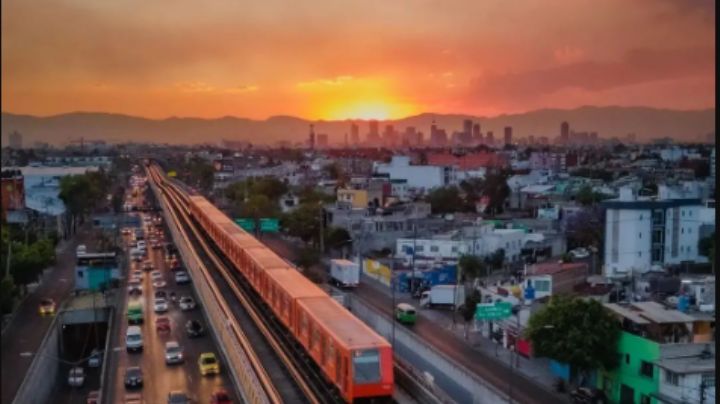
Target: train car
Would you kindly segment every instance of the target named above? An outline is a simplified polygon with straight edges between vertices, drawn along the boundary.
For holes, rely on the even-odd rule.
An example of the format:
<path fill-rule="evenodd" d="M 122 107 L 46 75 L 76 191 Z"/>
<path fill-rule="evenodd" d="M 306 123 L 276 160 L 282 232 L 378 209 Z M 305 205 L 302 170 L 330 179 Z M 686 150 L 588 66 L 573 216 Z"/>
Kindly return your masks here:
<path fill-rule="evenodd" d="M 293 323 L 295 320 L 293 308 L 297 299 L 313 297 L 323 297 L 328 295 L 325 292 L 299 272 L 293 268 L 281 269 L 267 270 L 265 276 L 266 282 L 260 284 L 257 290 L 261 297 L 270 307 L 278 318 L 288 330 L 294 329 Z"/>
<path fill-rule="evenodd" d="M 264 245 L 255 238 L 238 227 L 240 231 L 236 233 L 231 237 L 232 241 L 231 245 L 228 249 L 224 249 L 224 252 L 229 256 L 231 261 L 235 266 L 237 268 L 242 271 L 240 265 L 240 261 L 244 251 L 253 248 L 264 247 Z"/>
<path fill-rule="evenodd" d="M 250 284 L 257 290 L 267 283 L 266 272 L 273 269 L 292 269 L 291 265 L 268 248 L 264 246 L 259 247 L 243 248 L 240 256 L 240 260 L 236 263 Z"/>
<path fill-rule="evenodd" d="M 302 298 L 296 300 L 295 311 L 296 320 L 294 324 L 293 333 L 330 381 L 337 386 L 346 401 L 351 402 L 361 399 L 379 398 L 391 398 L 394 388 L 392 348 L 389 343 L 329 296 Z"/>

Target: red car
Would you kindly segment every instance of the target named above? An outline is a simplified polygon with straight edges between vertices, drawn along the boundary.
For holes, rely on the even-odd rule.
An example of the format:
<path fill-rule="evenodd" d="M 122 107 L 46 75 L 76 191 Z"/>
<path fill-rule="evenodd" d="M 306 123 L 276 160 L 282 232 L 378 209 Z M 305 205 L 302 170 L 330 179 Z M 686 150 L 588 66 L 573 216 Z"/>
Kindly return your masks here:
<path fill-rule="evenodd" d="M 161 332 L 169 332 L 171 329 L 170 322 L 169 318 L 165 317 L 157 317 L 155 322 L 156 330 L 156 331 Z"/>
<path fill-rule="evenodd" d="M 218 390 L 211 395 L 211 398 L 210 403 L 213 404 L 232 404 L 232 402 L 229 395 L 228 394 L 225 390 Z"/>

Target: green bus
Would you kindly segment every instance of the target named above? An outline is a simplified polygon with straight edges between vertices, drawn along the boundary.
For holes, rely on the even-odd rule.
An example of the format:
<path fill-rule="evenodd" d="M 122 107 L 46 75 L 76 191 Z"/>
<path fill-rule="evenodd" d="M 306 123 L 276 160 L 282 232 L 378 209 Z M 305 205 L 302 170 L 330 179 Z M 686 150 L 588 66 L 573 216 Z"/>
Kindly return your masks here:
<path fill-rule="evenodd" d="M 417 317 L 415 308 L 411 305 L 406 303 L 401 303 L 396 306 L 395 313 L 395 317 L 397 321 L 404 324 L 411 325 L 415 323 Z"/>
<path fill-rule="evenodd" d="M 128 303 L 127 310 L 127 314 L 128 324 L 139 324 L 143 323 L 143 304 L 139 301 L 133 301 Z"/>

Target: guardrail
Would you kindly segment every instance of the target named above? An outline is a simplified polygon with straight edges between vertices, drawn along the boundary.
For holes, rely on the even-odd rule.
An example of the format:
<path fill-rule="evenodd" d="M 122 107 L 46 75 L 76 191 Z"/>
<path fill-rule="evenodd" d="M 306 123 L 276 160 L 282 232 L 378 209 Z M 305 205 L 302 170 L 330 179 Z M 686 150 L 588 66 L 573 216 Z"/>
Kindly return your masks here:
<path fill-rule="evenodd" d="M 12 404 L 43 403 L 48 401 L 56 382 L 58 373 L 59 335 L 58 324 L 61 312 L 57 311 L 46 334 L 34 355 L 32 362 L 26 373 L 24 378 L 14 397 Z M 36 377 L 41 374 L 44 377 Z M 53 350 L 53 353 L 47 352 Z"/>
<path fill-rule="evenodd" d="M 189 274 L 192 279 L 192 283 L 201 305 L 206 322 L 214 332 L 212 333 L 221 352 L 227 363 L 233 365 L 226 367 L 231 371 L 233 383 L 246 402 L 255 403 L 270 403 L 261 384 L 258 379 L 247 355 L 234 334 L 239 331 L 239 327 L 234 329 L 233 324 L 234 320 L 225 315 L 218 302 L 218 298 L 209 284 L 208 275 L 203 269 L 199 258 L 189 246 L 189 242 L 181 232 L 175 220 L 169 213 L 169 208 L 154 182 L 150 181 L 151 188 L 162 208 L 162 214 Z"/>

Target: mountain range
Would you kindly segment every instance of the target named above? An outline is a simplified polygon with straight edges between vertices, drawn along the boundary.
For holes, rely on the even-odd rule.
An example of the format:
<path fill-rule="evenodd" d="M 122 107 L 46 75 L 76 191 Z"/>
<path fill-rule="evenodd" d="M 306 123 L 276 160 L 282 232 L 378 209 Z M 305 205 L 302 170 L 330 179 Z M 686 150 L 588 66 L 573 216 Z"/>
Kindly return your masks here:
<path fill-rule="evenodd" d="M 256 144 L 271 144 L 281 141 L 299 142 L 308 138 L 309 124 L 314 124 L 316 133 L 327 133 L 331 144 L 344 142 L 344 134 L 350 132 L 350 120 L 314 121 L 288 116 L 274 116 L 262 121 L 231 116 L 211 119 L 173 117 L 159 120 L 119 114 L 94 112 L 77 112 L 44 117 L 3 112 L 0 126 L 3 141 L 7 141 L 8 134 L 14 131 L 21 132 L 25 147 L 39 141 L 60 146 L 81 138 L 87 141 L 104 140 L 111 143 L 132 142 L 149 142 L 175 144 L 215 143 L 222 140 L 247 141 Z M 573 131 L 597 132 L 600 138 L 623 137 L 629 133 L 635 133 L 638 141 L 647 141 L 654 138 L 669 137 L 682 141 L 704 140 L 715 134 L 715 109 L 693 110 L 674 110 L 643 107 L 606 107 L 585 106 L 574 109 L 543 109 L 522 113 L 485 117 L 457 114 L 445 114 L 425 113 L 400 119 L 381 122 L 381 133 L 386 124 L 394 125 L 395 130 L 403 132 L 406 126 L 413 126 L 429 137 L 430 125 L 434 122 L 449 134 L 462 129 L 463 120 L 468 119 L 481 124 L 481 132 L 493 131 L 496 139 L 501 139 L 504 126 L 512 126 L 515 140 L 530 135 L 553 138 L 559 135 L 561 122 L 567 121 Z M 360 127 L 361 140 L 365 138 L 369 128 L 366 121 L 356 120 Z"/>

